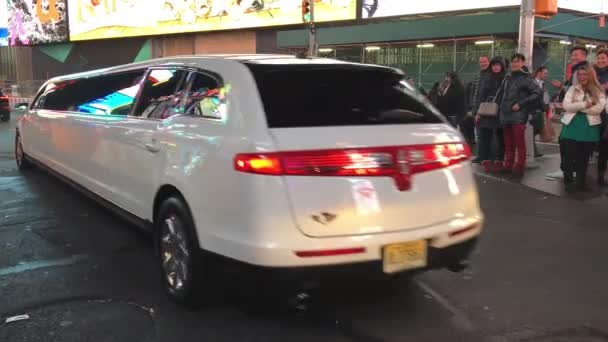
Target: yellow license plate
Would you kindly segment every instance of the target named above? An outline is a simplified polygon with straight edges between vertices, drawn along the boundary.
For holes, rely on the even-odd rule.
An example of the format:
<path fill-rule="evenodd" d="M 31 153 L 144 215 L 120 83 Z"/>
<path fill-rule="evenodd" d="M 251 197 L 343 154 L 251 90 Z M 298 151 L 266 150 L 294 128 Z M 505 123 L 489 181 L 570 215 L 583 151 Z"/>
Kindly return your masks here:
<path fill-rule="evenodd" d="M 427 243 L 424 239 L 423 240 L 415 241 L 390 245 L 385 246 L 383 250 L 383 271 L 386 273 L 393 273 L 411 269 L 421 268 L 427 266 Z"/>

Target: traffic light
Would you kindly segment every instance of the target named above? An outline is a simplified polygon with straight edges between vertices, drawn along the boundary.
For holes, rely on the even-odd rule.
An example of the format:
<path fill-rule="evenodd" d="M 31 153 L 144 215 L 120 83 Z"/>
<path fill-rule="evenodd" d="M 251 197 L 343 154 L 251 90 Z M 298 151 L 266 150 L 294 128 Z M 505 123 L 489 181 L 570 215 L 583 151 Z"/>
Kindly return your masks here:
<path fill-rule="evenodd" d="M 311 1 L 314 1 L 312 0 L 302 0 L 302 21 L 305 22 L 310 22 L 311 18 Z"/>
<path fill-rule="evenodd" d="M 535 15 L 540 18 L 549 19 L 558 13 L 558 7 L 557 0 L 536 0 L 535 11 Z"/>

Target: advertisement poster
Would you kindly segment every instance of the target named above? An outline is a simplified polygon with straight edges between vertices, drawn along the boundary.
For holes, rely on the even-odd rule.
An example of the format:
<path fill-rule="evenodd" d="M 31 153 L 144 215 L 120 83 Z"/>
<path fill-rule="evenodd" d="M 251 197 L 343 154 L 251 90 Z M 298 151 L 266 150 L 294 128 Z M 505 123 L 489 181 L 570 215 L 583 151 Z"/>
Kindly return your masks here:
<path fill-rule="evenodd" d="M 6 1 L 0 0 L 0 46 L 4 46 L 8 45 L 8 22 L 7 3 Z"/>
<path fill-rule="evenodd" d="M 63 42 L 67 40 L 67 24 L 66 5 L 65 0 L 8 0 L 9 30 L 9 45 L 33 45 L 37 44 Z"/>
<path fill-rule="evenodd" d="M 122 37 L 234 29 L 296 24 L 302 23 L 301 0 L 68 0 L 70 39 L 74 41 Z M 327 21 L 356 19 L 356 0 L 315 0 L 315 21 Z"/>
<path fill-rule="evenodd" d="M 363 18 L 371 18 L 419 14 L 479 9 L 512 6 L 519 6 L 522 0 L 454 0 L 432 1 L 400 0 L 363 0 L 363 9 L 362 14 Z"/>

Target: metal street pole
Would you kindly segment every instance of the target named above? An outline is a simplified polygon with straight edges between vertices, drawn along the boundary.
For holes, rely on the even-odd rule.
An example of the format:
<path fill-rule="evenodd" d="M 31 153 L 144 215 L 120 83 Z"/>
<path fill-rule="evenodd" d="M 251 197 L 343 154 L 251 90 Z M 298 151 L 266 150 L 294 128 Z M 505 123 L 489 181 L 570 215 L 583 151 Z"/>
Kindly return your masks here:
<path fill-rule="evenodd" d="M 522 0 L 520 15 L 519 40 L 518 52 L 523 54 L 526 58 L 526 64 L 532 72 L 533 64 L 533 49 L 535 30 L 535 0 Z M 528 123 L 525 134 L 527 161 L 526 168 L 538 168 L 539 166 L 535 159 L 534 147 L 534 140 L 533 127 Z"/>
<path fill-rule="evenodd" d="M 309 56 L 312 57 L 316 57 L 317 55 L 316 33 L 316 30 L 314 18 L 314 6 L 315 2 L 314 0 L 310 0 L 310 16 L 309 37 Z"/>
<path fill-rule="evenodd" d="M 523 54 L 526 58 L 526 64 L 531 68 L 533 64 L 533 49 L 535 29 L 535 0 L 522 0 L 520 15 L 519 38 L 518 52 Z"/>

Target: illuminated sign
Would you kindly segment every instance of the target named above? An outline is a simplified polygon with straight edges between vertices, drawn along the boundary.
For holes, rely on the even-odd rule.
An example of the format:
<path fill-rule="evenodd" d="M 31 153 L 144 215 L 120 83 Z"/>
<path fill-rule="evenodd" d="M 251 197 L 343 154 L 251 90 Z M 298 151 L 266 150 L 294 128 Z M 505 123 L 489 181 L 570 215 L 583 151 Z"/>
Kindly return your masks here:
<path fill-rule="evenodd" d="M 301 0 L 128 0 L 68 0 L 70 39 L 74 41 L 109 38 L 220 30 L 298 24 L 302 23 Z M 356 0 L 315 0 L 315 21 L 327 21 L 356 19 Z"/>
<path fill-rule="evenodd" d="M 0 46 L 4 46 L 8 45 L 8 19 L 7 2 L 4 0 L 0 0 Z"/>
<path fill-rule="evenodd" d="M 559 0 L 557 5 L 561 8 L 578 11 L 590 13 L 605 13 L 606 10 L 608 10 L 608 0 Z"/>
<path fill-rule="evenodd" d="M 469 10 L 513 6 L 519 6 L 522 0 L 463 0 L 425 1 L 399 0 L 363 0 L 363 9 L 362 14 L 363 18 L 369 18 L 419 14 Z"/>
<path fill-rule="evenodd" d="M 9 21 L 8 25 L 9 31 L 9 45 L 28 45 L 48 43 L 62 42 L 67 40 L 67 32 L 66 5 L 65 0 L 8 0 L 8 9 Z"/>
<path fill-rule="evenodd" d="M 432 1 L 394 0 L 362 0 L 363 7 L 362 14 L 363 18 L 369 18 L 410 15 L 432 13 L 472 10 L 488 9 L 502 7 L 519 7 L 521 4 L 521 0 L 454 0 Z M 558 5 L 560 8 L 591 13 L 601 13 L 608 10 L 608 0 L 559 0 Z"/>

